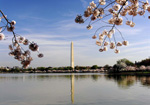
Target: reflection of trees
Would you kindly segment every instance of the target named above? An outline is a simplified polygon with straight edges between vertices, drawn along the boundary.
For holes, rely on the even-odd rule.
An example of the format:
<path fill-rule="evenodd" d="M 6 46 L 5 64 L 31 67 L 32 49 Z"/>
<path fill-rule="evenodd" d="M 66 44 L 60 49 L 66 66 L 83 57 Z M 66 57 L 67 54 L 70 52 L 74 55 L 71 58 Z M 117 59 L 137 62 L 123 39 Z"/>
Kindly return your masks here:
<path fill-rule="evenodd" d="M 87 74 L 83 75 L 75 75 L 75 79 L 77 80 L 81 80 L 89 78 L 95 80 L 93 81 L 97 81 L 102 75 L 95 74 L 85 75 Z"/>
<path fill-rule="evenodd" d="M 122 81 L 120 81 L 119 80 L 118 85 L 123 88 L 127 88 L 133 85 L 134 85 L 134 84 L 136 81 L 136 77 L 134 76 L 125 76 L 123 80 L 122 78 Z"/>
<path fill-rule="evenodd" d="M 143 86 L 147 86 L 150 87 L 150 76 L 141 76 L 137 78 L 139 79 L 139 80 Z"/>
<path fill-rule="evenodd" d="M 17 77 L 13 76 L 15 77 L 0 77 L 0 80 L 9 80 L 7 81 L 12 80 L 16 80 L 23 79 L 23 77 Z"/>
<path fill-rule="evenodd" d="M 95 81 L 97 81 L 99 77 L 99 75 L 91 75 L 92 79 Z"/>
<path fill-rule="evenodd" d="M 31 75 L 33 74 L 25 75 L 18 75 L 20 74 L 16 75 L 4 76 L 0 76 L 0 80 L 21 80 L 25 77 L 27 78 L 25 79 L 34 80 L 41 80 L 39 81 L 54 79 L 70 79 L 70 76 L 73 74 L 66 74 L 68 75 L 64 74 L 65 75 L 61 74 L 45 74 L 47 75 L 43 74 L 35 74 Z M 89 78 L 95 80 L 93 81 L 97 81 L 102 75 L 94 74 L 74 74 L 75 81 L 76 80 L 83 80 Z"/>
<path fill-rule="evenodd" d="M 118 86 L 123 88 L 127 88 L 133 85 L 134 85 L 134 84 L 136 80 L 136 76 L 128 76 L 114 75 L 106 75 L 105 77 L 110 80 L 115 80 L 113 81 L 117 82 Z"/>
<path fill-rule="evenodd" d="M 97 81 L 103 77 L 108 81 L 113 81 L 117 83 L 119 87 L 124 88 L 128 88 L 134 85 L 137 81 L 141 83 L 143 86 L 150 87 L 150 76 L 145 76 L 141 75 L 143 76 L 137 75 L 132 76 L 126 75 L 107 75 L 91 74 L 74 74 L 74 79 L 76 80 L 80 80 L 78 81 L 82 80 L 91 79 L 95 81 Z M 14 80 L 14 81 L 26 79 L 29 80 L 37 80 L 42 81 L 46 80 L 59 79 L 64 79 L 69 80 L 71 75 L 73 74 L 46 74 L 47 75 L 43 74 L 35 74 L 23 75 L 17 74 L 19 75 L 11 75 L 7 76 L 7 75 L 2 76 L 1 74 L 0 79 L 0 81 L 5 81 Z"/>
<path fill-rule="evenodd" d="M 124 88 L 128 88 L 134 85 L 135 83 L 135 82 L 139 81 L 143 86 L 150 86 L 150 76 L 142 76 L 136 75 L 136 76 L 122 75 L 105 75 L 105 77 L 107 80 L 111 80 L 115 81 L 118 85 L 119 87 Z"/>

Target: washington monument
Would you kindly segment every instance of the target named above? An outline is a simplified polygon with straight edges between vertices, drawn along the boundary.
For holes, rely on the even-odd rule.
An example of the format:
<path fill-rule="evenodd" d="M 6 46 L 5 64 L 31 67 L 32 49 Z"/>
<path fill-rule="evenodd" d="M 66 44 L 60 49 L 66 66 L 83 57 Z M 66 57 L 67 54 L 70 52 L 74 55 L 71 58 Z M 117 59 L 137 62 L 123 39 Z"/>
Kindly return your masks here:
<path fill-rule="evenodd" d="M 73 69 L 74 71 L 74 49 L 73 42 L 71 42 L 71 58 L 70 65 Z"/>
<path fill-rule="evenodd" d="M 71 99 L 73 105 L 74 103 L 74 74 L 72 74 L 71 77 Z M 74 72 L 74 49 L 73 42 L 71 42 L 71 54 L 70 65 L 73 69 Z"/>

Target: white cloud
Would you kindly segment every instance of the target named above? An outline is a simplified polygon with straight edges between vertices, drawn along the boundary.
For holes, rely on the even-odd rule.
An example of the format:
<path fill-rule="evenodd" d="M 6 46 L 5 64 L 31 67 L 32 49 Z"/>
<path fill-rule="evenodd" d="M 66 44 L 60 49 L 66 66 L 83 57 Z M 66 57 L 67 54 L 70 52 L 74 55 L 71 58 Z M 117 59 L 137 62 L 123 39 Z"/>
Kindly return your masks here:
<path fill-rule="evenodd" d="M 142 44 L 150 45 L 150 39 L 145 39 L 147 40 L 142 40 L 131 43 L 130 46 L 135 46 L 144 45 Z"/>
<path fill-rule="evenodd" d="M 120 32 L 124 34 L 122 35 L 129 36 L 134 35 L 138 35 L 139 33 L 143 31 L 143 29 L 139 28 L 134 28 L 128 27 L 130 28 L 119 28 Z"/>
<path fill-rule="evenodd" d="M 62 16 L 68 17 L 72 17 L 75 18 L 78 13 L 73 11 L 68 11 L 67 13 L 63 13 Z"/>
<path fill-rule="evenodd" d="M 139 51 L 143 51 L 147 52 L 150 51 L 149 48 L 150 50 L 150 46 L 142 46 L 140 47 L 134 47 L 126 48 L 123 50 L 121 51 L 124 53 L 130 53 L 128 52 L 133 53 L 138 53 Z"/>
<path fill-rule="evenodd" d="M 18 16 L 20 19 L 24 19 L 29 20 L 27 19 L 31 20 L 30 19 L 34 20 L 41 21 L 51 22 L 53 20 L 43 18 L 41 17 L 37 17 L 26 15 L 20 15 Z"/>

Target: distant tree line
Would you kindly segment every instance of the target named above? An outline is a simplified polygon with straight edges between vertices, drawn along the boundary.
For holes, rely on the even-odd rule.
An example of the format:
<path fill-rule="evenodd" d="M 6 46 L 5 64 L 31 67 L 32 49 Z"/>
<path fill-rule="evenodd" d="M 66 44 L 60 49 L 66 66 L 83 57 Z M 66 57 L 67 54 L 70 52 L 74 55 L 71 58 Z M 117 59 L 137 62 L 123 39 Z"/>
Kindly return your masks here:
<path fill-rule="evenodd" d="M 139 62 L 135 62 L 135 64 L 139 66 L 142 65 L 146 66 L 150 66 L 150 58 L 146 59 L 145 59 Z"/>
<path fill-rule="evenodd" d="M 112 71 L 115 72 L 130 70 L 130 71 L 139 70 L 150 70 L 150 57 L 149 59 L 145 59 L 138 62 L 133 63 L 133 62 L 125 58 L 119 60 L 112 66 L 111 66 L 107 64 L 104 66 L 92 65 L 94 66 L 75 66 L 74 70 L 78 70 L 82 71 L 87 70 L 91 71 L 98 70 L 112 72 Z M 39 72 L 46 72 L 55 71 L 53 72 L 57 71 L 55 72 L 60 71 L 60 72 L 63 71 L 70 71 L 68 70 L 72 71 L 73 69 L 73 68 L 69 66 L 63 67 L 50 67 L 52 66 L 46 67 L 40 67 L 34 68 L 30 67 L 26 69 L 20 68 L 16 66 L 16 67 L 11 68 L 7 67 L 0 67 L 0 72 L 8 72 L 12 73 L 23 72 L 33 72 L 33 73 L 38 71 Z"/>

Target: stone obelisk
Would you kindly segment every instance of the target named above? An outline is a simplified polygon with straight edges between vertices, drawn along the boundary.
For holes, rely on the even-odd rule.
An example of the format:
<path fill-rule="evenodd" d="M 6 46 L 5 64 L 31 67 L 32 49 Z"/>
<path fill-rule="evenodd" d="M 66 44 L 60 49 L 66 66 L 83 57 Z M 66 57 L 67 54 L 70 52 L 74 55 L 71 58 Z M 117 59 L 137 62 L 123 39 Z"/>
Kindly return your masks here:
<path fill-rule="evenodd" d="M 73 42 L 71 42 L 71 60 L 70 65 L 73 69 L 74 72 L 74 49 Z"/>

